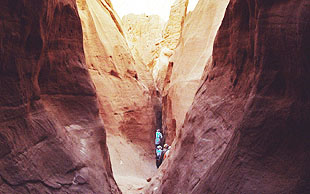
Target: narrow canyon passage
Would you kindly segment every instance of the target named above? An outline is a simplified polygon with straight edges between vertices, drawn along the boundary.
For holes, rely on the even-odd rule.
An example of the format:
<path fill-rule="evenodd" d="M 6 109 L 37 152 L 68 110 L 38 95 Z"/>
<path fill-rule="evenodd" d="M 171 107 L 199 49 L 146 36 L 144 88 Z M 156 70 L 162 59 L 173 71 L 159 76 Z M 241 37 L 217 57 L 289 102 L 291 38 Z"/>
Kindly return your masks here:
<path fill-rule="evenodd" d="M 0 8 L 0 194 L 122 194 L 289 194 L 310 194 L 310 86 L 310 2 L 306 0 L 156 0 L 43 0 L 37 1 L 1 0 Z M 155 163 L 155 129 L 161 129 L 165 140 L 171 147 L 169 155 L 157 170 Z"/>
<path fill-rule="evenodd" d="M 144 64 L 138 62 L 132 55 L 126 41 L 124 32 L 121 25 L 121 21 L 108 1 L 82 1 L 77 0 L 77 4 L 82 24 L 84 41 L 84 49 L 87 65 L 92 79 L 95 85 L 100 105 L 100 114 L 103 120 L 107 135 L 107 145 L 109 149 L 110 158 L 114 177 L 119 187 L 123 193 L 135 193 L 147 183 L 146 179 L 154 175 L 156 168 L 154 159 L 152 139 L 156 126 L 156 114 L 154 110 L 157 100 L 151 95 L 155 93 L 151 75 Z"/>

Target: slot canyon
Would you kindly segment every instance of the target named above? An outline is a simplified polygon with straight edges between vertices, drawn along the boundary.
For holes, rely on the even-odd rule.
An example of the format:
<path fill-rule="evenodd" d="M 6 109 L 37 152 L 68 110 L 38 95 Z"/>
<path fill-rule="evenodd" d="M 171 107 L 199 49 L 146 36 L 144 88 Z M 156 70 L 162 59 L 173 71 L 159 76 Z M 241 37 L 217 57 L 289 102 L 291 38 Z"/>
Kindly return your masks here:
<path fill-rule="evenodd" d="M 310 194 L 310 0 L 147 0 L 70 0 L 0 0 L 0 194 L 192 194 Z M 155 134 L 157 129 L 161 129 L 164 142 L 172 146 L 168 156 L 157 169 L 155 159 Z M 151 10 L 167 10 L 166 17 L 151 13 L 121 12 L 132 7 L 137 9 L 141 5 L 148 4 Z"/>

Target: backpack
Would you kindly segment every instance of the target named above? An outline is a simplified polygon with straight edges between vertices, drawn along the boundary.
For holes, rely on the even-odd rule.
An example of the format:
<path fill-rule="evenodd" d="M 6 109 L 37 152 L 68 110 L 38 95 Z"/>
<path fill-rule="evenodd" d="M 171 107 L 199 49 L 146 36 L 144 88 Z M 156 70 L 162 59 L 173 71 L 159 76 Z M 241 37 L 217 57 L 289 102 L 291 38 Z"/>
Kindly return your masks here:
<path fill-rule="evenodd" d="M 164 160 L 168 157 L 169 153 L 170 150 L 168 149 L 165 153 L 163 158 Z"/>
<path fill-rule="evenodd" d="M 161 155 L 160 160 L 163 161 L 164 159 L 164 157 L 166 153 L 168 150 L 167 149 L 163 149 Z"/>

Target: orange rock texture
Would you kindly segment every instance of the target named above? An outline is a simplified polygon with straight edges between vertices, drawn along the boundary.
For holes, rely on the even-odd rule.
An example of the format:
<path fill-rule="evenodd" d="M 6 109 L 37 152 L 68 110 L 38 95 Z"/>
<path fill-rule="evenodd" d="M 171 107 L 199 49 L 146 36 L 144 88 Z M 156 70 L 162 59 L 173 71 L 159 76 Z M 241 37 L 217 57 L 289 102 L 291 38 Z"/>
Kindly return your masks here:
<path fill-rule="evenodd" d="M 169 158 L 163 164 L 157 177 L 153 178 L 145 193 L 185 193 L 189 194 L 216 193 L 249 193 L 258 194 L 265 193 L 304 194 L 310 192 L 309 168 L 310 106 L 309 70 L 310 26 L 310 2 L 306 0 L 278 1 L 261 1 L 231 0 L 228 7 L 214 44 L 212 65 L 204 71 L 202 81 L 189 112 L 172 148 Z"/>
<path fill-rule="evenodd" d="M 209 66 L 208 64 L 211 60 L 213 45 L 216 34 L 224 16 L 225 11 L 228 4 L 229 0 L 209 0 L 205 1 L 199 1 L 194 11 L 189 15 L 186 18 L 179 44 L 175 51 L 175 53 L 170 60 L 173 64 L 171 74 L 166 78 L 170 81 L 162 87 L 164 87 L 163 98 L 163 127 L 167 136 L 167 142 L 171 144 L 178 130 L 182 126 L 186 114 L 193 100 L 198 88 L 202 76 L 203 70 Z"/>
<path fill-rule="evenodd" d="M 109 6 L 108 2 L 104 1 L 78 0 L 77 3 L 82 23 L 84 39 L 84 48 L 86 60 L 91 77 L 95 85 L 100 103 L 100 112 L 105 124 L 108 133 L 115 135 L 121 135 L 127 138 L 129 141 L 141 146 L 146 150 L 152 146 L 151 140 L 152 136 L 152 130 L 155 126 L 154 113 L 151 101 L 150 91 L 145 80 L 143 81 L 141 74 L 148 74 L 146 67 L 138 67 L 140 63 L 136 63 L 129 49 L 125 38 L 123 32 L 120 20 L 114 10 Z"/>
<path fill-rule="evenodd" d="M 105 129 L 107 130 L 107 143 L 109 148 L 114 176 L 117 182 L 124 193 L 137 193 L 137 189 L 141 187 L 146 183 L 146 179 L 151 176 L 155 170 L 154 151 L 153 141 L 157 123 L 156 116 L 158 101 L 157 99 L 153 97 L 154 89 L 152 77 L 146 66 L 139 61 L 135 60 L 126 41 L 121 21 L 108 1 L 102 0 L 77 0 L 78 8 L 82 23 L 86 61 L 91 77 L 95 85 L 100 104 L 100 114 L 104 122 Z"/>
<path fill-rule="evenodd" d="M 0 193 L 83 193 L 120 193 L 113 178 L 106 142 L 105 131 L 99 112 L 95 89 L 88 73 L 84 58 L 82 28 L 74 0 L 43 0 L 39 1 L 5 0 L 0 2 L 0 98 Z"/>

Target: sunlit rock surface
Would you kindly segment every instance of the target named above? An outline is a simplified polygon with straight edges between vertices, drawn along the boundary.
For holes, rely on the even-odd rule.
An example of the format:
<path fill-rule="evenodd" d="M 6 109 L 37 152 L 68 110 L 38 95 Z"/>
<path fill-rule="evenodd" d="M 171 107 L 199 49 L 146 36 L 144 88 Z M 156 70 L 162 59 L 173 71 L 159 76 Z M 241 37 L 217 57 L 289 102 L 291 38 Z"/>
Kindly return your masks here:
<path fill-rule="evenodd" d="M 190 194 L 215 193 L 248 193 L 259 194 L 264 193 L 305 194 L 310 192 L 309 179 L 310 170 L 309 166 L 310 108 L 309 72 L 310 22 L 310 2 L 305 0 L 281 1 L 260 1 L 232 0 L 229 5 L 222 24 L 218 32 L 214 45 L 212 66 L 204 71 L 202 81 L 182 128 L 171 151 L 171 155 L 162 166 L 158 175 L 150 184 L 145 193 L 186 193 Z"/>
<path fill-rule="evenodd" d="M 162 38 L 156 42 L 156 49 L 153 54 L 153 60 L 149 65 L 150 68 L 153 69 L 157 67 L 154 67 L 158 62 L 161 53 L 163 49 L 175 50 L 179 42 L 181 35 L 181 33 L 186 15 L 187 12 L 188 0 L 176 0 L 172 6 L 170 12 L 169 20 L 168 21 L 165 25 L 165 27 L 162 33 Z M 164 71 L 161 72 L 164 73 Z M 164 67 L 166 66 L 161 66 Z"/>
<path fill-rule="evenodd" d="M 0 4 L 0 104 L 0 193 L 10 194 L 39 193 L 120 193 L 112 176 L 112 172 L 106 144 L 105 130 L 102 121 L 99 116 L 99 110 L 95 90 L 86 67 L 83 49 L 82 29 L 74 0 L 66 0 L 16 1 L 2 0 Z"/>
<path fill-rule="evenodd" d="M 107 131 L 116 135 L 122 135 L 134 143 L 142 146 L 147 150 L 151 145 L 151 132 L 154 125 L 154 113 L 152 109 L 151 99 L 148 87 L 142 82 L 137 70 L 138 63 L 136 63 L 129 49 L 123 34 L 122 28 L 117 15 L 111 7 L 103 0 L 102 1 L 78 0 L 77 2 L 82 23 L 84 35 L 84 49 L 86 57 L 86 62 L 97 91 L 100 102 L 100 107 L 101 115 L 104 121 Z"/>
<path fill-rule="evenodd" d="M 167 49 L 173 50 L 177 47 L 180 37 L 186 15 L 188 3 L 188 0 L 176 0 L 172 6 L 170 11 L 170 15 L 169 20 L 165 23 L 161 20 L 160 16 L 154 15 L 146 15 L 144 14 L 140 15 L 130 14 L 123 17 L 122 19 L 124 26 L 125 32 L 130 48 L 136 59 L 141 61 L 151 69 L 155 66 L 162 51 L 162 49 Z"/>
<path fill-rule="evenodd" d="M 179 42 L 179 40 L 181 36 L 183 26 L 187 11 L 188 1 L 190 0 L 176 0 L 172 6 L 170 12 L 170 14 L 169 19 L 165 27 L 163 34 L 163 39 L 161 43 L 160 42 L 161 47 L 165 47 L 171 49 L 169 50 L 174 50 L 177 46 Z"/>
<path fill-rule="evenodd" d="M 172 56 L 174 52 L 171 50 L 167 48 L 162 48 L 161 52 L 157 60 L 153 69 L 152 73 L 154 80 L 155 85 L 157 90 L 162 94 L 162 92 L 164 88 L 164 83 L 167 73 L 169 62 L 170 57 Z"/>
<path fill-rule="evenodd" d="M 164 86 L 165 90 L 162 94 L 163 96 L 163 109 L 165 110 L 163 116 L 163 125 L 167 135 L 167 142 L 170 144 L 173 140 L 177 131 L 182 125 L 184 121 L 185 115 L 192 103 L 200 82 L 204 69 L 210 65 L 211 57 L 214 41 L 216 34 L 224 16 L 225 11 L 229 1 L 227 0 L 208 0 L 204 1 L 199 1 L 195 9 L 186 19 L 179 44 L 171 60 L 173 63 L 172 73 L 166 78 L 170 81 Z"/>
<path fill-rule="evenodd" d="M 139 15 L 133 14 L 130 14 L 123 16 L 122 21 L 124 26 L 125 32 L 129 46 L 132 52 L 136 59 L 141 61 L 146 65 L 150 64 L 154 57 L 154 53 L 156 50 L 158 41 L 160 41 L 162 37 L 162 33 L 164 28 L 165 22 L 157 15 L 147 15 L 143 14 Z"/>
<path fill-rule="evenodd" d="M 165 25 L 159 16 L 153 15 L 148 16 L 144 14 L 140 15 L 129 14 L 129 15 L 123 17 L 122 21 L 123 21 L 125 32 L 131 52 L 133 53 L 134 57 L 138 63 L 140 62 L 149 67 L 152 73 L 156 88 L 161 95 L 162 92 L 164 80 L 166 76 L 169 60 L 177 46 L 179 42 L 187 10 L 188 0 L 178 0 L 174 2 L 171 8 L 170 15 L 169 19 Z"/>
<path fill-rule="evenodd" d="M 92 79 L 95 85 L 100 104 L 100 114 L 103 119 L 107 133 L 107 141 L 110 152 L 113 171 L 117 182 L 126 194 L 128 189 L 126 185 L 136 185 L 135 179 L 142 179 L 142 184 L 137 185 L 138 188 L 143 186 L 146 182 L 146 178 L 151 177 L 155 169 L 153 140 L 156 127 L 156 113 L 154 105 L 154 100 L 151 95 L 154 91 L 152 76 L 145 65 L 135 60 L 129 48 L 124 35 L 121 21 L 113 9 L 107 1 L 78 0 L 77 4 L 82 23 L 84 39 L 84 49 L 86 58 L 86 62 Z M 136 193 L 136 186 L 131 186 L 130 192 Z M 149 169 L 148 171 L 136 169 L 143 169 Z M 136 177 L 131 180 L 130 177 Z"/>

